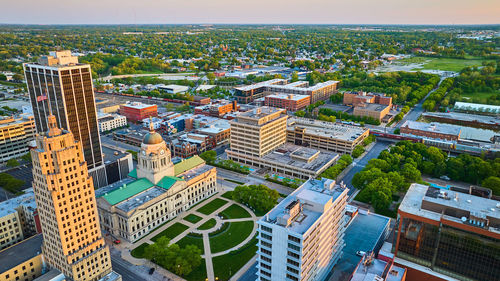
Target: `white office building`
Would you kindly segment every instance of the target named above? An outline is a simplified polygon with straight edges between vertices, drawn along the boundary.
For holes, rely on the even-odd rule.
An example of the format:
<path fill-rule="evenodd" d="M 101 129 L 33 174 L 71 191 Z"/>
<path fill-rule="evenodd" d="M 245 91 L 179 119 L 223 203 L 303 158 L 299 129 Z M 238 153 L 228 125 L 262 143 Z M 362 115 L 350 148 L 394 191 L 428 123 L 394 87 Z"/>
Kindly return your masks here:
<path fill-rule="evenodd" d="M 100 133 L 123 127 L 127 125 L 127 121 L 126 117 L 121 115 L 115 114 L 108 114 L 98 113 L 98 117 L 99 129 Z"/>
<path fill-rule="evenodd" d="M 262 218 L 258 221 L 259 229 L 258 258 L 257 275 L 259 281 L 268 281 L 289 280 L 293 281 L 306 280 L 324 280 L 340 257 L 345 244 L 343 238 L 347 220 L 345 213 L 348 188 L 336 186 L 334 180 L 325 179 L 319 180 L 311 179 L 305 183 L 282 201 Z"/>

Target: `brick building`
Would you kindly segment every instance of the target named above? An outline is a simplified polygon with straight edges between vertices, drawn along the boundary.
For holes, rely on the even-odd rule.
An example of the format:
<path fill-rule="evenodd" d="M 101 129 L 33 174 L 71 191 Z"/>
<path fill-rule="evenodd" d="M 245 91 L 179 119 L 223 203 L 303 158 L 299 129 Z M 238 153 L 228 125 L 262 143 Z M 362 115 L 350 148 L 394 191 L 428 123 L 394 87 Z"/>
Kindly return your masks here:
<path fill-rule="evenodd" d="M 311 98 L 309 95 L 305 95 L 283 94 L 276 94 L 272 95 L 265 96 L 265 106 L 269 106 L 274 107 L 283 108 L 290 111 L 297 111 L 302 109 L 306 107 L 310 104 Z"/>
<path fill-rule="evenodd" d="M 137 123 L 141 122 L 145 118 L 157 116 L 157 105 L 153 105 L 145 104 L 138 102 L 128 102 L 120 106 L 120 114 L 126 117 L 128 121 L 132 122 Z"/>
<path fill-rule="evenodd" d="M 412 121 L 406 121 L 400 128 L 400 132 L 402 135 L 417 136 L 434 139 L 446 140 L 453 141 L 457 141 L 460 139 L 461 129 L 458 127 L 450 125 L 438 123 L 428 123 Z"/>

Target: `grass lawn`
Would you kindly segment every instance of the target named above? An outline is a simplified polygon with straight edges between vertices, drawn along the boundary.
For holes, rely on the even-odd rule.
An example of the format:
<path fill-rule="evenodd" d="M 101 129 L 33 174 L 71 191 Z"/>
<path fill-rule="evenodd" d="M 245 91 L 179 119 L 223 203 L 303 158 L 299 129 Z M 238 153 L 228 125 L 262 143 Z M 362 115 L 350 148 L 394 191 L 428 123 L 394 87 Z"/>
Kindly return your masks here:
<path fill-rule="evenodd" d="M 189 214 L 188 216 L 184 217 L 184 221 L 185 220 L 194 224 L 200 221 L 201 219 L 202 221 L 202 218 L 198 216 L 193 214 Z"/>
<path fill-rule="evenodd" d="M 484 92 L 480 92 L 476 93 L 464 93 L 460 94 L 461 99 L 462 98 L 467 98 L 463 100 L 466 102 L 479 103 L 483 104 L 487 104 L 487 99 L 492 96 L 499 95 L 500 95 L 500 92 L 495 93 L 489 92 L 488 93 Z"/>
<path fill-rule="evenodd" d="M 206 266 L 205 261 L 203 258 L 200 265 L 192 271 L 189 275 L 183 276 L 183 278 L 189 281 L 205 281 L 207 276 L 206 270 Z"/>
<path fill-rule="evenodd" d="M 245 209 L 240 206 L 236 204 L 232 204 L 231 206 L 223 210 L 220 214 L 226 219 L 246 218 L 252 217 L 251 216 Z"/>
<path fill-rule="evenodd" d="M 419 69 L 433 70 L 452 71 L 457 72 L 461 70 L 466 67 L 481 66 L 484 59 L 478 58 L 459 59 L 449 58 L 442 58 L 420 57 L 413 57 L 408 59 L 402 61 L 402 62 L 415 63 L 423 63 L 423 67 Z M 418 70 L 418 68 L 414 70 Z"/>
<path fill-rule="evenodd" d="M 199 212 L 206 215 L 209 215 L 227 203 L 228 203 L 228 201 L 218 198 L 215 199 L 196 210 Z"/>
<path fill-rule="evenodd" d="M 200 237 L 196 236 L 191 236 L 193 235 L 188 234 L 176 243 L 179 247 L 183 248 L 187 246 L 188 245 L 194 245 L 198 247 L 201 251 L 202 254 L 204 254 L 204 248 L 203 239 L 200 235 Z"/>
<path fill-rule="evenodd" d="M 256 253 L 257 249 L 257 239 L 255 236 L 253 239 L 239 249 L 224 255 L 212 258 L 214 273 L 220 280 L 227 280 L 249 261 Z"/>
<path fill-rule="evenodd" d="M 226 230 L 214 236 L 210 236 L 210 242 L 211 252 L 214 253 L 220 252 L 234 247 L 246 239 L 251 233 L 253 229 L 254 223 L 253 221 L 244 221 L 242 222 L 232 222 Z"/>
<path fill-rule="evenodd" d="M 223 194 L 221 196 L 227 199 L 232 200 L 232 197 L 233 191 L 228 191 Z"/>
<path fill-rule="evenodd" d="M 136 258 L 144 258 L 144 252 L 145 248 L 150 244 L 147 243 L 143 243 L 131 251 L 131 255 Z"/>
<path fill-rule="evenodd" d="M 211 228 L 215 226 L 216 224 L 216 220 L 212 218 L 213 219 L 210 219 L 197 228 L 199 230 L 206 230 Z"/>
<path fill-rule="evenodd" d="M 172 225 L 157 235 L 152 238 L 151 240 L 155 242 L 161 237 L 164 236 L 170 239 L 172 239 L 174 238 L 189 228 L 189 227 L 181 223 L 177 222 L 176 223 Z"/>

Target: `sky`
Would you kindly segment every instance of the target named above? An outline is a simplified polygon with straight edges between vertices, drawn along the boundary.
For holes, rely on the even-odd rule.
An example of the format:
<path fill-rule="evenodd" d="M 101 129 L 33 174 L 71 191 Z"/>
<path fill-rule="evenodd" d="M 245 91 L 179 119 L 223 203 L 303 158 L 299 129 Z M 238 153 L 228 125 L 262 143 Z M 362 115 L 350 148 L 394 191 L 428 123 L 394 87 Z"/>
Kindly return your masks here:
<path fill-rule="evenodd" d="M 198 23 L 228 24 L 232 23 L 243 24 L 432 24 L 500 24 L 500 0 L 174 0 L 9 0 L 1 0 L 0 23 L 27 24 L 175 24 Z"/>

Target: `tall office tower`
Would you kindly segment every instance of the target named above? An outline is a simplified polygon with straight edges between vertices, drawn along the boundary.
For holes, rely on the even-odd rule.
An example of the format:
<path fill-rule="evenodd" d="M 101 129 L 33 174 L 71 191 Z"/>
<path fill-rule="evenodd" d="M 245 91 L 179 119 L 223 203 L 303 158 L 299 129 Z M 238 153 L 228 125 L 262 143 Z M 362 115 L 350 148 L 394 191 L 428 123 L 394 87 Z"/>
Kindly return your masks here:
<path fill-rule="evenodd" d="M 92 179 L 89 177 L 80 142 L 76 141 L 72 133 L 58 128 L 55 115 L 49 115 L 47 119 L 48 132 L 39 134 L 36 138 L 36 148 L 31 151 L 33 166 L 33 185 L 36 203 L 38 208 L 43 237 L 43 253 L 48 264 L 60 271 L 71 280 L 120 280 L 120 276 L 112 271 L 109 249 L 102 237 Z"/>
<path fill-rule="evenodd" d="M 259 241 L 257 275 L 259 281 L 280 280 L 324 280 L 340 257 L 344 244 L 343 238 L 347 219 L 345 212 L 348 188 L 335 186 L 335 181 L 327 179 L 318 180 L 312 179 L 305 183 L 282 201 L 257 222 L 259 226 Z"/>
<path fill-rule="evenodd" d="M 287 119 L 286 110 L 264 106 L 240 114 L 235 120 L 230 121 L 231 127 L 231 134 L 230 138 L 231 152 L 240 153 L 245 155 L 249 155 L 257 157 L 261 157 L 267 154 L 286 142 L 286 137 Z"/>
<path fill-rule="evenodd" d="M 24 70 L 37 130 L 38 133 L 48 131 L 47 119 L 50 110 L 55 116 L 59 127 L 70 130 L 73 134 L 76 140 L 80 141 L 83 147 L 85 161 L 97 187 L 103 186 L 107 184 L 101 148 L 100 138 L 90 65 L 78 63 L 78 57 L 72 56 L 70 51 L 51 52 L 49 56 L 42 56 L 37 63 L 24 63 Z"/>
<path fill-rule="evenodd" d="M 500 202 L 489 198 L 487 191 L 485 197 L 470 194 L 473 190 L 462 192 L 455 190 L 444 190 L 419 184 L 412 184 L 408 190 L 398 209 L 397 238 L 394 247 L 395 256 L 394 263 L 408 268 L 408 280 L 499 280 L 500 272 Z"/>

